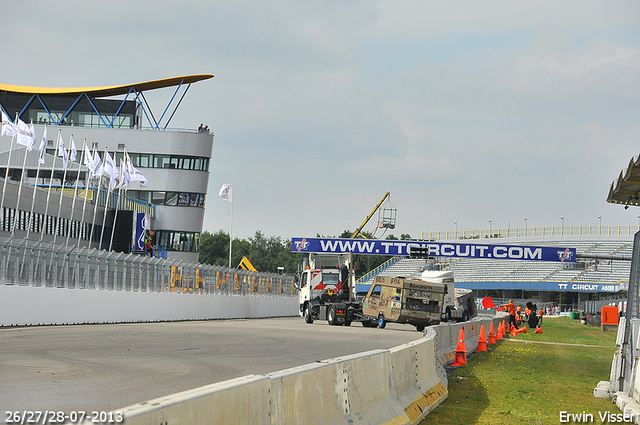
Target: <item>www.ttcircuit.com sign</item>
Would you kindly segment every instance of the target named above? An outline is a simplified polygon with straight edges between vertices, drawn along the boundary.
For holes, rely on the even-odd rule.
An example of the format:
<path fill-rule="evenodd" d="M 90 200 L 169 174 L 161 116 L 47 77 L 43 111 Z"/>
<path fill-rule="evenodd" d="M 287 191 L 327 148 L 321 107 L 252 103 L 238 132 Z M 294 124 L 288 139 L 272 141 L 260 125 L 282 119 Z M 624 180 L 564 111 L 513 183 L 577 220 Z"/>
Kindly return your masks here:
<path fill-rule="evenodd" d="M 323 238 L 292 238 L 292 252 L 335 253 L 346 253 L 376 255 L 409 256 L 412 248 L 420 248 L 427 249 L 430 256 L 437 257 L 521 260 L 536 261 L 565 262 L 575 262 L 576 256 L 576 248 L 562 248 L 542 246 L 526 246 L 437 242 L 381 240 L 327 239 Z"/>

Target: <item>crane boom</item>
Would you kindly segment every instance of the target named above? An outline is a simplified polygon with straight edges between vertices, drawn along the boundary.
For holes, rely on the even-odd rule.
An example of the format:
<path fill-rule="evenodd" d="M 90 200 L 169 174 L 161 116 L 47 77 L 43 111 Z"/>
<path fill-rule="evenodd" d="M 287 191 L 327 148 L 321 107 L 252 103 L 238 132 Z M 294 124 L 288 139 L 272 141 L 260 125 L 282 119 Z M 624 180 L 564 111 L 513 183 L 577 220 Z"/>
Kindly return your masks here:
<path fill-rule="evenodd" d="M 385 200 L 390 196 L 390 192 L 387 192 L 373 210 L 367 217 L 360 227 L 355 231 L 351 237 L 352 238 L 356 238 L 360 233 L 360 232 L 380 207 Z"/>

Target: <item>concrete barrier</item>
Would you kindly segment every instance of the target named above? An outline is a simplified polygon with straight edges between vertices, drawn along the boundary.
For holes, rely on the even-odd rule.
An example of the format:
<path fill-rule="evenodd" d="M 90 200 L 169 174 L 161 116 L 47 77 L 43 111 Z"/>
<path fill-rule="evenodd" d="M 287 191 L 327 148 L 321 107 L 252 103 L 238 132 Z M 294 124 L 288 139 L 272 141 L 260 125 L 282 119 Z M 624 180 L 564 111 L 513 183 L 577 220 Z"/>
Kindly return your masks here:
<path fill-rule="evenodd" d="M 234 379 L 160 398 L 119 410 L 124 416 L 126 425 L 173 424 L 245 424 L 270 425 L 270 405 L 271 401 L 270 392 L 271 383 L 269 377 L 254 375 Z M 86 424 L 92 423 L 85 420 Z"/>
<path fill-rule="evenodd" d="M 640 373 L 638 373 L 640 353 L 640 319 L 633 319 L 630 328 L 631 336 L 630 340 L 634 342 L 625 360 L 622 355 L 622 348 L 624 337 L 626 318 L 622 317 L 620 320 L 616 341 L 616 351 L 613 358 L 609 381 L 600 381 L 594 390 L 594 396 L 598 398 L 607 398 L 612 400 L 620 409 L 625 414 L 635 423 L 640 425 Z"/>
<path fill-rule="evenodd" d="M 0 326 L 65 324 L 110 323 L 157 321 L 276 317 L 297 316 L 298 300 L 292 297 L 248 296 L 217 294 L 189 294 L 77 289 L 6 285 L 0 285 Z"/>
<path fill-rule="evenodd" d="M 127 424 L 237 424 L 301 425 L 316 424 L 348 425 L 388 424 L 401 425 L 416 424 L 447 398 L 448 384 L 445 367 L 457 345 L 460 329 L 465 328 L 465 341 L 467 352 L 471 353 L 477 349 L 481 324 L 488 331 L 492 320 L 495 328 L 505 317 L 501 315 L 494 318 L 478 317 L 469 322 L 445 324 L 427 328 L 423 337 L 413 342 L 386 350 L 376 350 L 328 360 L 260 376 L 253 375 L 203 387 L 120 409 Z"/>

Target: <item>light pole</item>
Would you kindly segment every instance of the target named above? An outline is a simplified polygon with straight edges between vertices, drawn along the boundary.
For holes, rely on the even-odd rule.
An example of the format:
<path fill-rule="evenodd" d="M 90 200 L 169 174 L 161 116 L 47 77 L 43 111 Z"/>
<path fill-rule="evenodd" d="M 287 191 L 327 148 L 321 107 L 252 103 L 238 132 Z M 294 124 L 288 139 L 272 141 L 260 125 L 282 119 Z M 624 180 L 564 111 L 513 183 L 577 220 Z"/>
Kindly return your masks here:
<path fill-rule="evenodd" d="M 457 233 L 458 229 L 457 225 L 457 221 L 454 221 L 455 227 L 455 239 L 457 239 Z"/>
<path fill-rule="evenodd" d="M 563 235 L 564 220 L 564 216 L 561 216 L 561 235 Z"/>
<path fill-rule="evenodd" d="M 489 237 L 493 236 L 492 235 L 491 219 L 489 219 L 488 222 L 489 222 L 490 232 Z"/>
<path fill-rule="evenodd" d="M 601 215 L 598 216 L 599 222 L 599 235 L 601 235 Z"/>
<path fill-rule="evenodd" d="M 527 236 L 527 217 L 524 217 L 525 225 L 525 236 Z"/>

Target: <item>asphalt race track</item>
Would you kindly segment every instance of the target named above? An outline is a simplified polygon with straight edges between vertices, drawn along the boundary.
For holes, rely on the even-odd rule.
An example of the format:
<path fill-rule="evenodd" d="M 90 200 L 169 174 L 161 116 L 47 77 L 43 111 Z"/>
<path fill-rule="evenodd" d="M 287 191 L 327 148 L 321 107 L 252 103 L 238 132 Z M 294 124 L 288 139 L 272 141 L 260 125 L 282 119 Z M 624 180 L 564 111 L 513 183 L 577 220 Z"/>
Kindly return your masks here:
<path fill-rule="evenodd" d="M 0 424 L 6 420 L 6 411 L 109 411 L 162 396 L 249 374 L 265 374 L 321 360 L 382 348 L 389 348 L 420 338 L 421 334 L 413 326 L 390 324 L 384 329 L 366 328 L 355 322 L 349 327 L 329 325 L 320 321 L 308 326 L 301 317 L 276 319 L 226 320 L 187 322 L 0 328 Z"/>

